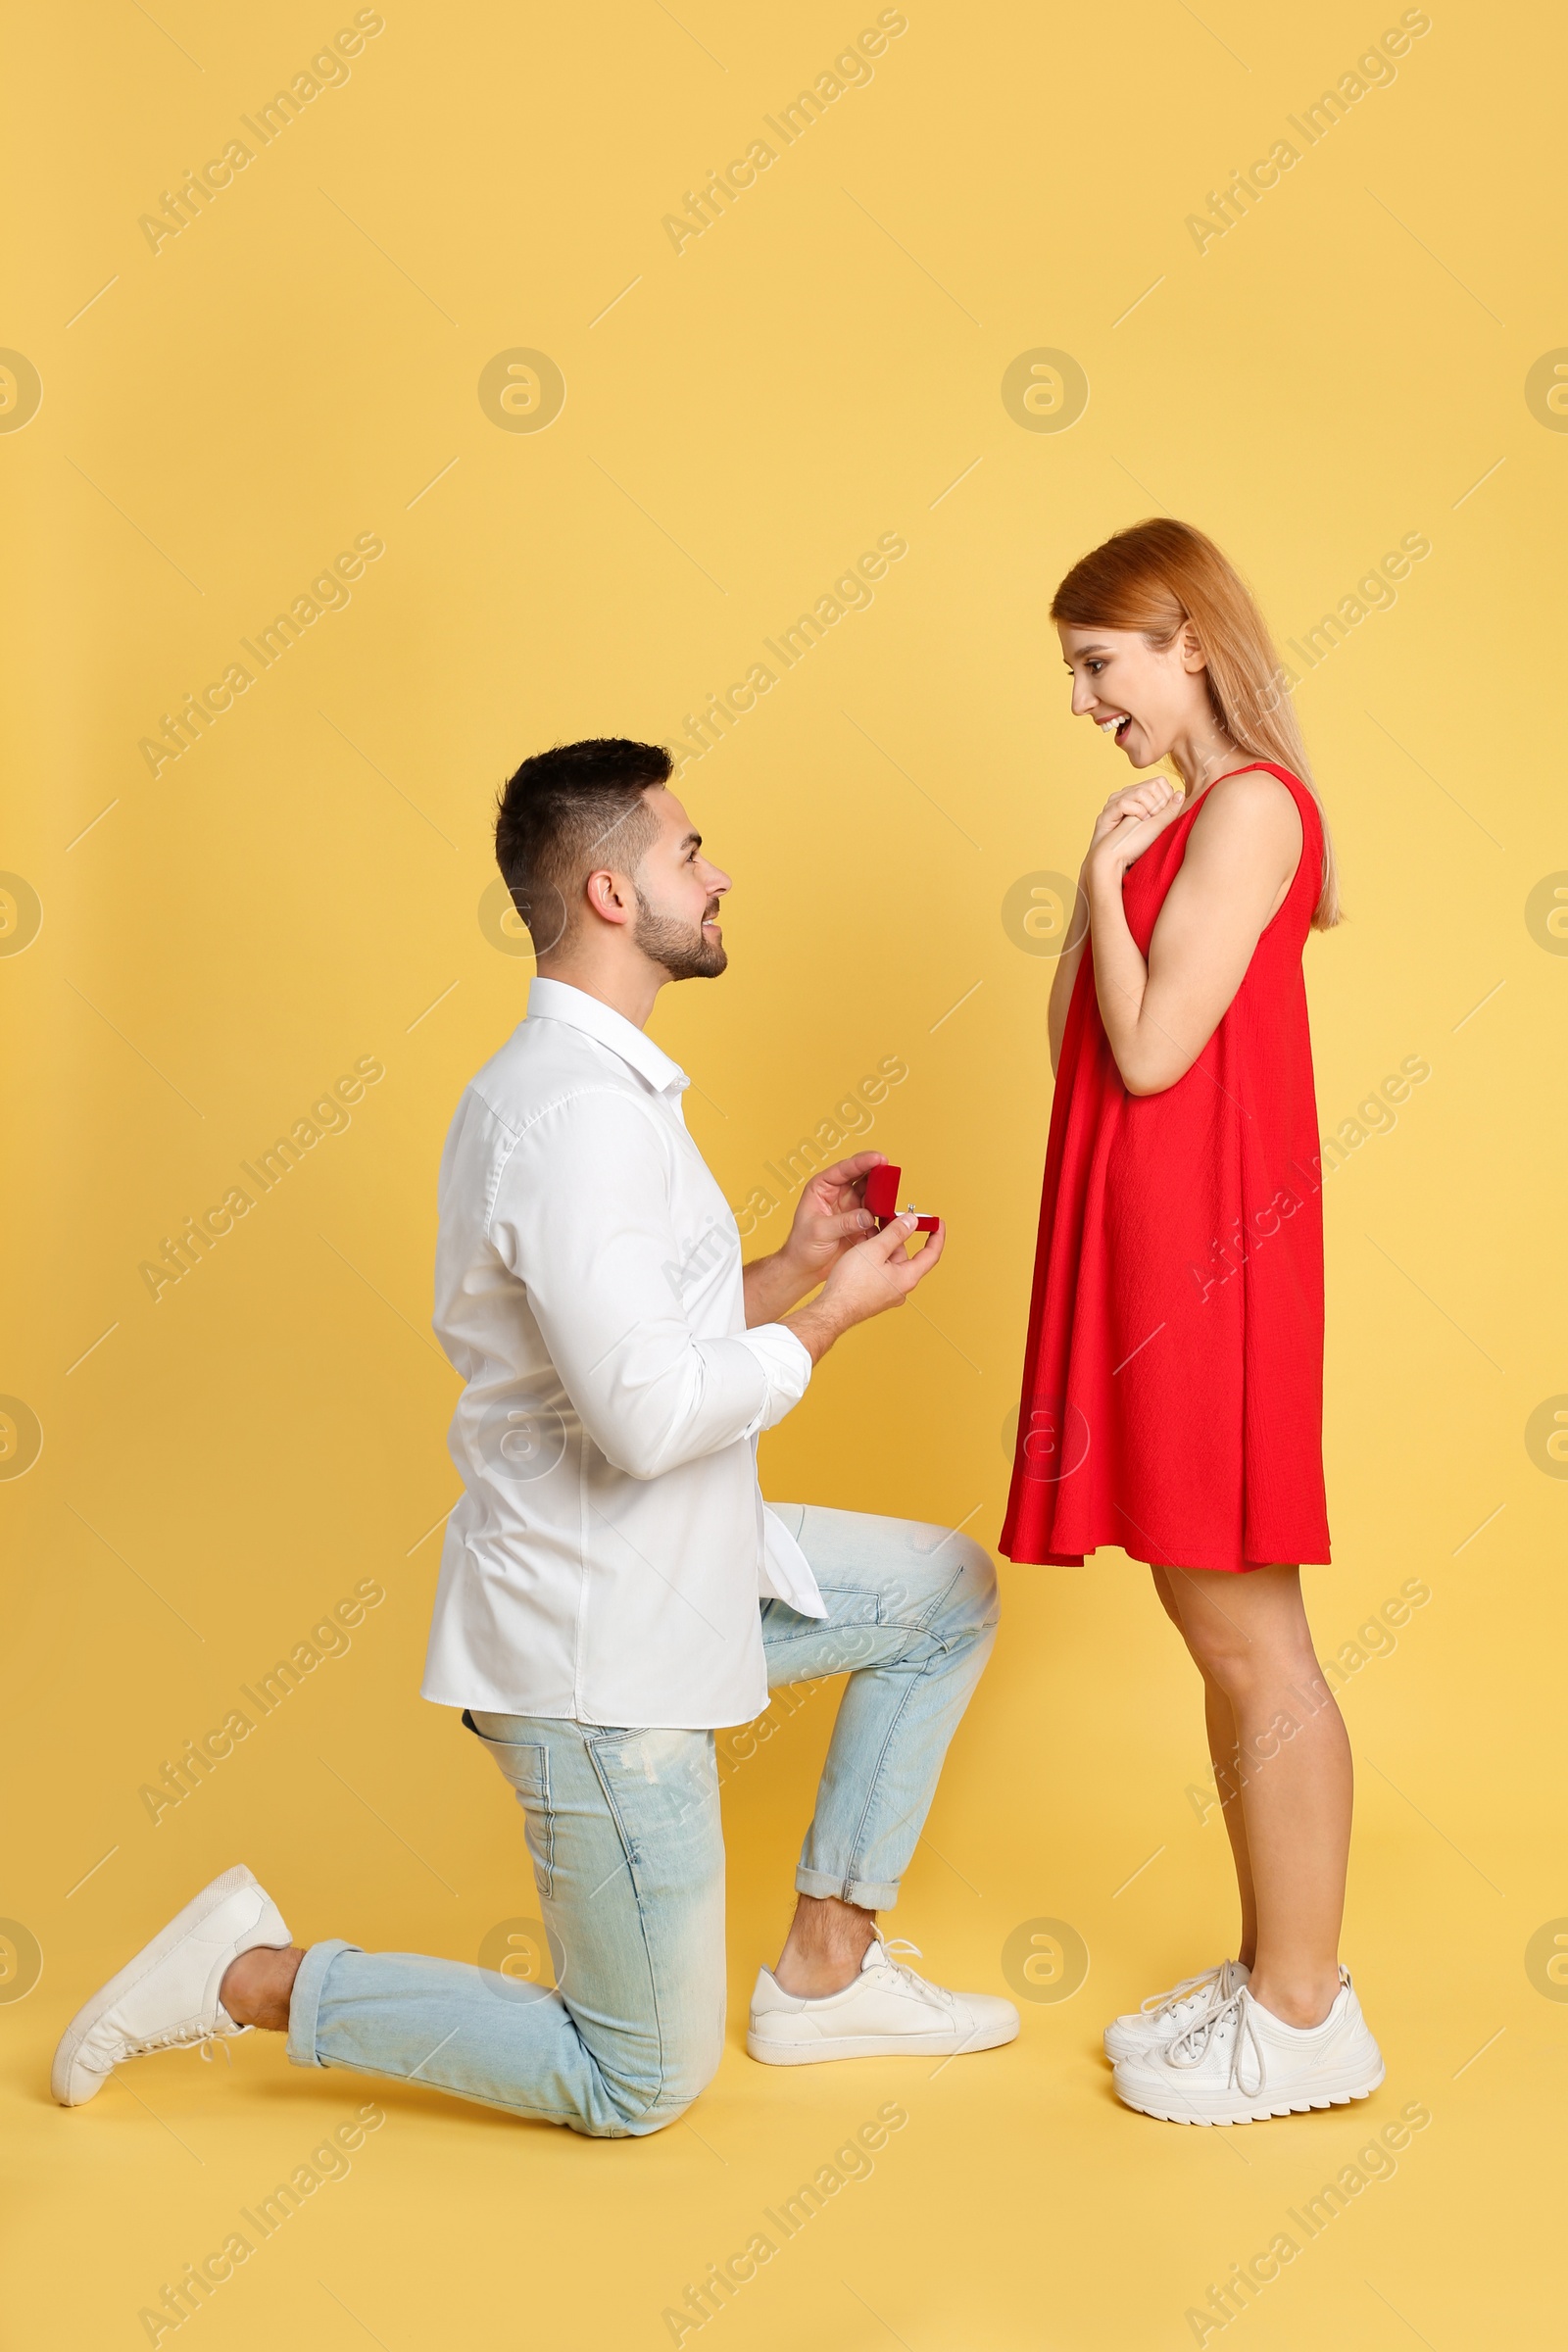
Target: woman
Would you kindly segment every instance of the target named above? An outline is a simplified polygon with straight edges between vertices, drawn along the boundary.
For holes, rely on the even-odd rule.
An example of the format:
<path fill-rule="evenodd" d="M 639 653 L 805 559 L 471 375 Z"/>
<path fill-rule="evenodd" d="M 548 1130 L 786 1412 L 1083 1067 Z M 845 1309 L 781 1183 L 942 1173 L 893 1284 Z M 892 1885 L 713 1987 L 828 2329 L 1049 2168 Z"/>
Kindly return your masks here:
<path fill-rule="evenodd" d="M 1301 956 L 1308 930 L 1340 919 L 1331 847 L 1273 645 L 1251 596 L 1217 547 L 1188 524 L 1153 519 L 1117 534 L 1071 568 L 1051 607 L 1073 682 L 1073 713 L 1091 718 L 1141 771 L 1168 759 L 1180 781 L 1154 775 L 1113 795 L 1097 821 L 1081 873 L 1078 912 L 1050 1001 L 1053 1105 L 1014 1474 L 1001 1548 L 1014 1561 L 1073 1566 L 1105 1543 L 1145 1563 L 1203 1680 L 1207 1736 L 1241 1893 L 1239 1953 L 1106 2030 L 1118 2096 L 1168 2122 L 1232 2124 L 1366 2097 L 1384 2078 L 1383 2062 L 1338 1954 L 1351 1810 L 1351 1764 L 1343 1721 L 1319 1671 L 1301 1600 L 1298 1566 L 1330 1559 L 1321 1463 L 1322 1251 L 1317 1123 Z"/>

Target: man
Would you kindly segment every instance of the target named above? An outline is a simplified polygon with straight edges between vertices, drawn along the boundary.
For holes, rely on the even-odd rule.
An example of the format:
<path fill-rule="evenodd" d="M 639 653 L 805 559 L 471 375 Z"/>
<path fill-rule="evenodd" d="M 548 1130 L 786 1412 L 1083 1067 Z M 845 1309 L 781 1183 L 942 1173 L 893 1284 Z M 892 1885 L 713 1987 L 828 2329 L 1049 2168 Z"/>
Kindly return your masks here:
<path fill-rule="evenodd" d="M 807 1506 L 763 1509 L 756 1470 L 756 1440 L 801 1400 L 814 1365 L 848 1329 L 905 1300 L 942 1256 L 941 1227 L 911 1256 L 912 1214 L 880 1231 L 862 1203 L 870 1152 L 822 1172 L 806 1187 L 784 1248 L 743 1269 L 735 1220 L 683 1124 L 684 1074 L 643 1032 L 662 986 L 725 970 L 718 906 L 729 885 L 670 790 L 667 753 L 623 740 L 563 746 L 522 762 L 500 801 L 497 859 L 536 944 L 526 1019 L 463 1095 L 440 1170 L 435 1327 L 466 1385 L 448 1440 L 466 1490 L 448 1525 L 422 1694 L 459 1709 L 517 1793 L 558 1980 L 554 1991 L 447 1960 L 365 1952 L 339 1939 L 295 1948 L 276 1907 L 243 1867 L 219 1878 L 79 2013 L 56 2053 L 55 2096 L 80 2104 L 123 2058 L 263 2027 L 287 2032 L 291 2060 L 409 2080 L 596 2136 L 646 2135 L 675 2121 L 717 2070 L 724 2024 L 723 1863 L 713 1732 L 759 1714 L 770 1686 L 851 1670 L 797 1875 L 798 1909 L 777 1967 L 759 1972 L 746 2046 L 764 2063 L 985 2049 L 1014 2038 L 1018 2013 L 999 1996 L 947 1992 L 893 1960 L 877 1929 L 918 1840 L 947 1747 L 995 1640 L 996 1581 L 990 1557 L 969 1538 L 939 1528 Z"/>

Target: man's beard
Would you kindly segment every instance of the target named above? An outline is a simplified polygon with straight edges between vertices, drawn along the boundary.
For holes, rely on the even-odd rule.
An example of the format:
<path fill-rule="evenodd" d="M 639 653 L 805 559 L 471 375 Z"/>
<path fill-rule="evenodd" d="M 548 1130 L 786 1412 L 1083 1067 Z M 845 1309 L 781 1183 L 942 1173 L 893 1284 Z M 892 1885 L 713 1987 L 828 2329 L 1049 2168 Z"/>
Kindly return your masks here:
<path fill-rule="evenodd" d="M 721 941 L 709 941 L 701 927 L 690 928 L 674 919 L 657 914 L 634 882 L 638 909 L 633 938 L 646 956 L 666 970 L 671 980 L 719 976 L 727 967 L 727 954 Z M 717 915 L 718 904 L 715 899 L 710 910 L 710 918 Z"/>

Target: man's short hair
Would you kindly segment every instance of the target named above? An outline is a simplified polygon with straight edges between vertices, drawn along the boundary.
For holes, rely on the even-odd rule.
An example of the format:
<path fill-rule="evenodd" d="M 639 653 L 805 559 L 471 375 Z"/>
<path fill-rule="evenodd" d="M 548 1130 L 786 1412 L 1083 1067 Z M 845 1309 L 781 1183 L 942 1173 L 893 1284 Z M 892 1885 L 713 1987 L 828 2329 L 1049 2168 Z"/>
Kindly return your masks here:
<path fill-rule="evenodd" d="M 521 918 L 531 931 L 536 955 L 546 954 L 568 934 L 577 917 L 583 882 L 601 864 L 631 873 L 655 837 L 658 824 L 642 796 L 651 787 L 666 785 L 672 771 L 671 756 L 662 747 L 611 737 L 561 745 L 523 760 L 499 796 L 495 834 L 496 858 Z"/>

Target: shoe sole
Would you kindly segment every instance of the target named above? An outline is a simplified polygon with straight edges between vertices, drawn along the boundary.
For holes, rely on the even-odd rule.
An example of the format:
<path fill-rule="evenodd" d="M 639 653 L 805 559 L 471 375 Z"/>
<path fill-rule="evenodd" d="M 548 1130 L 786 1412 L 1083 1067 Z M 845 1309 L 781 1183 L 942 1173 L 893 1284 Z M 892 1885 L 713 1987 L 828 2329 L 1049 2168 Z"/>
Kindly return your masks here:
<path fill-rule="evenodd" d="M 1277 2104 L 1262 2100 L 1250 2104 L 1241 2102 L 1226 2112 L 1201 2113 L 1190 2107 L 1178 2112 L 1168 2101 L 1156 2102 L 1154 2095 L 1136 2095 L 1119 2083 L 1114 2086 L 1118 2099 L 1133 2110 L 1169 2123 L 1212 2128 L 1249 2124 L 1348 2105 L 1370 2096 L 1386 2080 L 1386 2068 L 1380 2060 L 1375 2077 L 1356 2077 L 1351 2082 L 1313 2097 Z"/>
<path fill-rule="evenodd" d="M 799 2043 L 772 2040 L 749 2029 L 746 2043 L 749 2056 L 764 2064 L 794 2066 L 849 2059 L 887 2056 L 955 2056 L 1004 2046 L 1016 2038 L 1022 2022 L 1016 2019 L 1010 2025 L 959 2036 L 952 2034 L 849 2036 Z"/>
<path fill-rule="evenodd" d="M 232 1895 L 257 1883 L 249 1868 L 240 1864 L 212 1882 L 76 2013 L 58 2045 L 51 2072 L 51 2091 L 58 2103 L 68 2107 L 83 2104 L 97 2093 L 108 2076 L 94 2076 L 90 2089 L 72 2096 L 71 2080 L 76 2054 L 84 2038 L 105 2012 L 129 1990 L 181 1940 Z"/>

